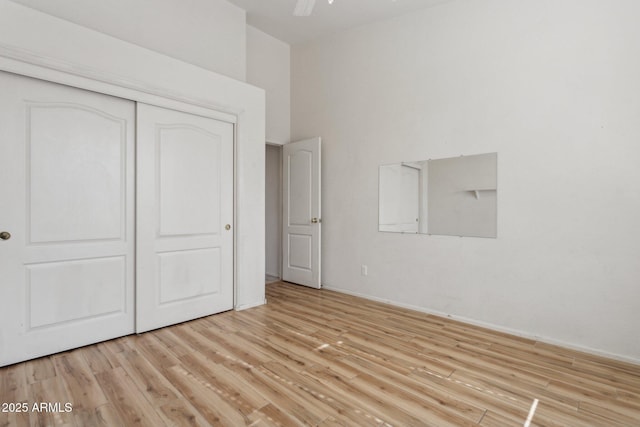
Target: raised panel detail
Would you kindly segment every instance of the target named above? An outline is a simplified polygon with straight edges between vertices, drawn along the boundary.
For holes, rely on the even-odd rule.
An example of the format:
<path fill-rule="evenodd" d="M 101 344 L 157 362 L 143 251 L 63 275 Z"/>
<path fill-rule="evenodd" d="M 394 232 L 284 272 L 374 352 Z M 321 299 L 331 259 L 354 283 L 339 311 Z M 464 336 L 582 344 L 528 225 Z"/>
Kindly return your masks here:
<path fill-rule="evenodd" d="M 159 254 L 159 266 L 160 288 L 159 303 L 164 304 L 219 293 L 221 284 L 221 254 L 219 248 L 206 249 L 171 252 Z"/>
<path fill-rule="evenodd" d="M 27 185 L 29 209 L 28 215 L 30 243 L 62 242 L 121 239 L 124 235 L 125 189 L 125 167 L 126 121 L 80 104 L 29 104 L 27 118 L 28 180 Z"/>
<path fill-rule="evenodd" d="M 312 163 L 313 158 L 311 151 L 297 151 L 288 158 L 289 179 L 288 187 L 290 192 L 288 200 L 294 200 L 297 202 L 289 204 L 289 225 L 309 225 L 312 217 L 311 194 L 312 194 L 311 187 L 312 181 L 311 176 L 313 168 Z"/>
<path fill-rule="evenodd" d="M 312 235 L 289 234 L 289 267 L 306 270 L 310 270 L 312 267 L 311 259 L 312 247 Z"/>
<path fill-rule="evenodd" d="M 219 234 L 220 215 L 221 173 L 220 136 L 193 126 L 183 125 L 158 127 L 157 137 L 159 201 L 159 236 L 210 234 Z"/>
<path fill-rule="evenodd" d="M 126 268 L 126 258 L 121 257 L 68 261 L 31 265 L 27 266 L 27 308 L 28 324 L 30 329 L 46 327 L 65 322 L 77 321 L 123 312 L 126 306 L 125 288 Z"/>

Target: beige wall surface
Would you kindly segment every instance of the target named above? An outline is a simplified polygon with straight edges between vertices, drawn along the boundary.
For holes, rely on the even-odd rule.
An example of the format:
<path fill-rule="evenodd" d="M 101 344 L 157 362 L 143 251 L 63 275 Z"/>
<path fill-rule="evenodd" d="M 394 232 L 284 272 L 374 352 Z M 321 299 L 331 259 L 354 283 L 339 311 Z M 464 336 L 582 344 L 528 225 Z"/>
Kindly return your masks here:
<path fill-rule="evenodd" d="M 98 31 L 221 74 L 244 81 L 246 72 L 246 12 L 225 0 L 58 0 L 10 0 L 49 14 Z"/>
<path fill-rule="evenodd" d="M 247 26 L 247 82 L 265 90 L 266 94 L 266 135 L 268 143 L 280 145 L 290 142 L 290 46 L 251 26 Z"/>
<path fill-rule="evenodd" d="M 454 317 L 532 337 L 639 361 L 640 351 L 637 328 L 640 305 L 640 174 L 640 78 L 640 2 L 629 0 L 528 0 L 515 2 L 507 0 L 466 1 L 454 0 L 413 14 L 365 26 L 315 42 L 292 47 L 292 139 L 321 135 L 323 139 L 323 276 L 324 286 Z M 412 160 L 449 157 L 489 152 L 498 152 L 498 239 L 487 239 L 378 233 L 378 165 Z M 361 275 L 361 265 L 368 265 L 368 276 Z"/>

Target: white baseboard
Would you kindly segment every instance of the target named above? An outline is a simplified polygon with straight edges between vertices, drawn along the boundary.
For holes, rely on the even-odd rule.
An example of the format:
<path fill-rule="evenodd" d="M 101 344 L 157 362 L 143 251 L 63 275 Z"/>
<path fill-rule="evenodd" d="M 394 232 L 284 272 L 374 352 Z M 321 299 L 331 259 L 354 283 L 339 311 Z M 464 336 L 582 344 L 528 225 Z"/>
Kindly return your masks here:
<path fill-rule="evenodd" d="M 235 307 L 234 308 L 235 311 L 241 311 L 252 308 L 260 306 L 266 304 L 266 299 L 264 299 L 264 300 L 253 303 L 251 303 L 239 305 Z"/>
<path fill-rule="evenodd" d="M 628 363 L 636 364 L 640 365 L 640 359 L 573 344 L 551 338 L 538 336 L 526 332 L 468 318 L 461 316 L 453 315 L 419 306 L 408 304 L 364 294 L 330 286 L 323 284 L 321 288 L 358 297 L 369 300 L 383 303 L 441 317 L 446 318 L 500 332 L 520 337 L 535 340 L 544 343 L 558 346 L 573 350 Z"/>

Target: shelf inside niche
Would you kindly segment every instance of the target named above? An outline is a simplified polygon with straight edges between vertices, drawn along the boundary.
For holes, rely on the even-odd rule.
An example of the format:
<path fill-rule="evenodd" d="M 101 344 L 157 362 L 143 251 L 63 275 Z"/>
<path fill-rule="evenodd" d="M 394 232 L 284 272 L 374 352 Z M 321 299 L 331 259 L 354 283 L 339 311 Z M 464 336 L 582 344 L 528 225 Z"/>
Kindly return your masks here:
<path fill-rule="evenodd" d="M 464 190 L 469 193 L 473 194 L 476 199 L 480 199 L 482 193 L 495 192 L 498 190 L 495 188 L 478 188 L 476 189 L 472 189 Z"/>

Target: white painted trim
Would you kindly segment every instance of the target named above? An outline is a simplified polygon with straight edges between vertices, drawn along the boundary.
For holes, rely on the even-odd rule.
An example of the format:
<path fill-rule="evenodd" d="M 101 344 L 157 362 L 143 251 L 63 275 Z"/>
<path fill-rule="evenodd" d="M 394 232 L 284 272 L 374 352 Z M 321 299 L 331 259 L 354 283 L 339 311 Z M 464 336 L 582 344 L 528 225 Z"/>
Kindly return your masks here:
<path fill-rule="evenodd" d="M 237 116 L 243 110 L 233 106 L 216 104 L 206 100 L 183 95 L 165 88 L 150 85 L 142 82 L 99 70 L 46 56 L 0 43 L 0 70 L 92 91 L 126 99 L 190 113 L 233 123 L 237 123 Z"/>
<path fill-rule="evenodd" d="M 508 328 L 493 324 L 446 313 L 417 306 L 355 292 L 340 288 L 329 286 L 323 284 L 322 289 L 333 291 L 362 298 L 369 300 L 388 304 L 394 306 L 412 310 L 419 312 L 453 320 L 475 326 L 477 326 L 495 331 L 533 340 L 552 345 L 554 345 L 600 357 L 604 357 L 623 362 L 636 364 L 640 364 L 640 360 L 626 356 L 581 346 L 577 346 L 572 344 L 550 338 L 533 335 L 519 330 Z"/>
<path fill-rule="evenodd" d="M 266 297 L 264 300 L 252 303 L 244 304 L 235 307 L 234 311 L 241 311 L 256 307 L 263 305 L 267 303 Z"/>

